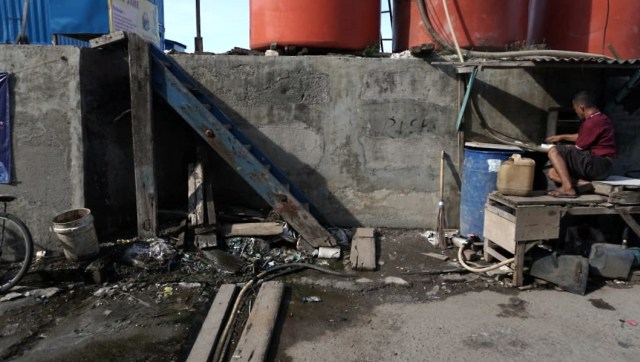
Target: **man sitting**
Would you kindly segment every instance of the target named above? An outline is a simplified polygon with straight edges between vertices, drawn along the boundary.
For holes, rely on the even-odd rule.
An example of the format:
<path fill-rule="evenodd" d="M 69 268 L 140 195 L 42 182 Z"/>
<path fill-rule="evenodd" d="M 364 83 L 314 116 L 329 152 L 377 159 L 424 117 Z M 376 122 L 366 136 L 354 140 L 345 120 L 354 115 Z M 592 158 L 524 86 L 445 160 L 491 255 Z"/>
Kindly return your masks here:
<path fill-rule="evenodd" d="M 595 103 L 595 99 L 589 92 L 583 91 L 575 95 L 572 103 L 575 112 L 581 121 L 578 133 L 572 134 L 553 135 L 547 138 L 547 142 L 552 143 L 563 141 L 574 142 L 576 145 L 556 145 L 551 147 L 548 152 L 548 157 L 554 167 L 549 170 L 548 177 L 559 185 L 558 189 L 549 191 L 548 195 L 556 197 L 573 198 L 577 196 L 576 188 L 590 186 L 589 181 L 606 179 L 610 175 L 612 167 L 612 160 L 615 156 L 616 152 L 615 136 L 612 122 L 608 117 L 598 110 Z"/>

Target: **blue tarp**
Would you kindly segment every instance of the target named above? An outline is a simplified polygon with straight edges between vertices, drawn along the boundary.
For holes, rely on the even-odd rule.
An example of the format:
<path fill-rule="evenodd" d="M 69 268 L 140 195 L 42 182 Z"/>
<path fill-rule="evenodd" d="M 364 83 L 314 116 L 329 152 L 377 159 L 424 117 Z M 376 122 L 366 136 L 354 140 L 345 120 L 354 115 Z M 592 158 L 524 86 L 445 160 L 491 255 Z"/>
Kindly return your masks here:
<path fill-rule="evenodd" d="M 9 89 L 9 74 L 6 72 L 0 72 L 0 183 L 5 184 L 9 183 L 11 179 L 10 174 L 11 169 L 12 153 L 10 119 L 9 104 L 10 106 Z"/>

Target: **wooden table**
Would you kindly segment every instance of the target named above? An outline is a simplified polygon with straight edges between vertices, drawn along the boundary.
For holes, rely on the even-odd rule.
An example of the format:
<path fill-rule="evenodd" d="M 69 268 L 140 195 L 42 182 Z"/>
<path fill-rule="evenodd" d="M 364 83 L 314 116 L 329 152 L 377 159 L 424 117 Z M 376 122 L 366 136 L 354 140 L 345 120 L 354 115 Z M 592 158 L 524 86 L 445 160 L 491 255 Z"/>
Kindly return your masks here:
<path fill-rule="evenodd" d="M 528 197 L 508 196 L 495 192 L 489 195 L 485 206 L 484 233 L 484 254 L 485 260 L 490 261 L 494 258 L 502 261 L 512 257 L 515 258 L 513 264 L 513 286 L 522 286 L 523 282 L 524 254 L 542 240 L 556 239 L 560 237 L 560 220 L 565 215 L 600 215 L 615 214 L 620 215 L 633 231 L 640 236 L 640 226 L 631 215 L 640 213 L 640 203 L 635 204 L 623 203 L 613 203 L 610 196 L 593 194 L 589 195 L 582 195 L 574 199 L 558 198 L 544 195 Z"/>

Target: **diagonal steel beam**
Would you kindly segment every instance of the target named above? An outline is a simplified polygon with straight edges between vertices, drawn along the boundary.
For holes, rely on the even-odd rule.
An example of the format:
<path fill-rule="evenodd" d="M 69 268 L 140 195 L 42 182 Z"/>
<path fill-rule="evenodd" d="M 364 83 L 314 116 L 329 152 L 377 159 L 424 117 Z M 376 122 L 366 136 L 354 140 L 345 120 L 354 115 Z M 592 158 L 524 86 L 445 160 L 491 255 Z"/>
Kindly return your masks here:
<path fill-rule="evenodd" d="M 173 75 L 162 60 L 154 57 L 152 67 L 152 79 L 154 91 L 162 97 L 246 182 L 287 222 L 298 232 L 307 244 L 302 246 L 310 246 L 315 247 L 336 245 L 335 241 L 331 236 L 290 192 L 287 188 L 276 179 L 270 172 L 267 166 L 259 162 L 235 136 Z"/>

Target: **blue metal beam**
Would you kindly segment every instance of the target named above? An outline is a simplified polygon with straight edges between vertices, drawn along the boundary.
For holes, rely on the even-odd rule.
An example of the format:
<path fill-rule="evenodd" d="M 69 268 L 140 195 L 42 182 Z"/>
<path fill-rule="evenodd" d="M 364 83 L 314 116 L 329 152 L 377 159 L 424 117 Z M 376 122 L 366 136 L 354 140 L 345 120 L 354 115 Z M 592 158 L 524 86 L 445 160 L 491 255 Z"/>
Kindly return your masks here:
<path fill-rule="evenodd" d="M 279 214 L 313 247 L 336 245 L 335 241 L 331 236 L 305 208 L 297 197 L 290 191 L 294 186 L 290 183 L 283 184 L 275 174 L 279 173 L 268 160 L 231 122 L 211 101 L 206 94 L 177 63 L 152 46 L 152 79 L 154 91 L 167 101 L 196 132 Z"/>

